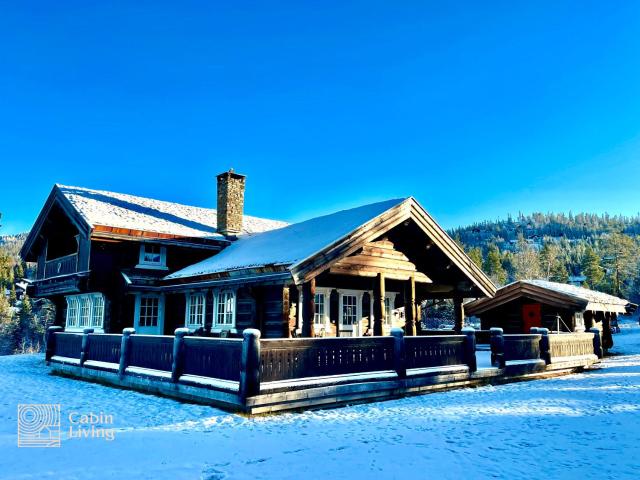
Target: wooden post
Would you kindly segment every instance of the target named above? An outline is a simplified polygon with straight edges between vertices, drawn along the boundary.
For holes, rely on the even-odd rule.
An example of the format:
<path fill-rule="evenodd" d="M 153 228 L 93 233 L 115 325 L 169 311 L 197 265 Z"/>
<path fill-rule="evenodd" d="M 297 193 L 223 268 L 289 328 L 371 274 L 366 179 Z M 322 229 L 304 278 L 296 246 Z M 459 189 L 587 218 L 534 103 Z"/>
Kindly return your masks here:
<path fill-rule="evenodd" d="M 243 401 L 248 397 L 253 396 L 258 394 L 260 390 L 260 338 L 261 334 L 259 330 L 253 329 L 245 329 L 243 332 L 243 337 L 240 378 L 240 385 L 239 390 L 240 396 Z"/>
<path fill-rule="evenodd" d="M 81 368 L 86 361 L 88 357 L 90 345 L 90 340 L 89 336 L 94 332 L 94 328 L 83 328 L 83 334 L 81 346 L 80 363 Z"/>
<path fill-rule="evenodd" d="M 603 358 L 603 351 L 601 339 L 600 332 L 598 328 L 594 327 L 589 329 L 589 333 L 590 332 L 594 334 L 593 342 L 594 348 L 594 353 L 599 359 Z"/>
<path fill-rule="evenodd" d="M 404 331 L 400 328 L 395 327 L 391 329 L 391 334 L 394 339 L 394 368 L 397 373 L 399 378 L 406 378 L 406 353 L 404 337 Z"/>
<path fill-rule="evenodd" d="M 50 358 L 55 355 L 55 333 L 62 332 L 63 328 L 60 326 L 52 326 L 48 327 L 45 339 L 46 343 L 45 357 L 45 361 L 48 362 L 52 359 Z"/>
<path fill-rule="evenodd" d="M 469 372 L 472 373 L 477 371 L 476 347 L 475 330 L 471 327 L 464 327 L 461 333 L 465 335 L 464 350 L 464 354 L 465 362 L 469 368 Z"/>
<path fill-rule="evenodd" d="M 383 336 L 383 321 L 385 314 L 385 307 L 384 303 L 385 295 L 385 277 L 383 273 L 378 273 L 378 274 L 374 282 L 373 295 L 374 293 L 374 325 L 373 332 L 374 336 Z"/>
<path fill-rule="evenodd" d="M 546 365 L 551 363 L 551 357 L 549 335 L 549 329 L 545 328 L 536 328 L 536 333 L 541 335 L 540 344 L 540 358 L 545 361 Z"/>
<path fill-rule="evenodd" d="M 118 373 L 121 380 L 125 374 L 126 369 L 128 365 L 129 360 L 130 340 L 130 336 L 135 333 L 135 328 L 124 328 L 121 341 L 121 347 L 119 369 Z"/>
<path fill-rule="evenodd" d="M 172 380 L 174 383 L 178 382 L 179 378 L 182 374 L 184 366 L 184 336 L 189 333 L 189 329 L 184 327 L 180 328 L 177 328 L 174 333 L 173 353 L 172 370 Z"/>
<path fill-rule="evenodd" d="M 491 362 L 493 366 L 497 366 L 499 368 L 505 368 L 504 343 L 503 329 L 494 327 L 490 329 Z"/>
<path fill-rule="evenodd" d="M 416 336 L 416 307 L 415 284 L 415 277 L 412 275 L 405 286 L 405 297 L 404 301 L 405 319 L 405 331 L 408 336 Z"/>
<path fill-rule="evenodd" d="M 416 315 L 415 319 L 416 329 L 416 334 L 418 335 L 422 330 L 422 307 L 421 302 L 416 302 L 415 309 Z"/>
<path fill-rule="evenodd" d="M 313 337 L 314 329 L 313 327 L 315 314 L 315 302 L 316 282 L 315 278 L 313 278 L 303 284 L 302 295 L 303 299 L 302 312 L 302 337 Z"/>
<path fill-rule="evenodd" d="M 460 334 L 462 330 L 465 316 L 464 312 L 463 299 L 459 295 L 454 298 L 454 330 L 456 334 Z"/>

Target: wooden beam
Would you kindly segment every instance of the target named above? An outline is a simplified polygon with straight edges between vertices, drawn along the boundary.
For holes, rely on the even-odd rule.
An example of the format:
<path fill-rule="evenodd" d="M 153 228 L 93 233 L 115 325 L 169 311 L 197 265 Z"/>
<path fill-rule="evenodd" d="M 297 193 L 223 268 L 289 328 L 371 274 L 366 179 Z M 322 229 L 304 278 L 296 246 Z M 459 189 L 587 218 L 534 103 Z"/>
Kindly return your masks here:
<path fill-rule="evenodd" d="M 413 275 L 405 285 L 405 296 L 404 300 L 405 320 L 405 335 L 410 336 L 416 336 L 416 305 L 415 282 Z"/>
<path fill-rule="evenodd" d="M 463 298 L 457 295 L 454 299 L 454 317 L 455 321 L 454 326 L 454 331 L 459 334 L 462 331 L 465 314 L 464 313 Z"/>
<path fill-rule="evenodd" d="M 302 337 L 313 337 L 313 325 L 315 313 L 315 302 L 316 282 L 315 278 L 313 278 L 303 284 L 302 293 L 303 298 L 302 313 Z"/>
<path fill-rule="evenodd" d="M 385 314 L 385 307 L 384 303 L 385 295 L 385 277 L 383 273 L 379 273 L 375 279 L 373 288 L 374 300 L 374 319 L 373 334 L 380 337 L 383 333 L 382 325 Z"/>

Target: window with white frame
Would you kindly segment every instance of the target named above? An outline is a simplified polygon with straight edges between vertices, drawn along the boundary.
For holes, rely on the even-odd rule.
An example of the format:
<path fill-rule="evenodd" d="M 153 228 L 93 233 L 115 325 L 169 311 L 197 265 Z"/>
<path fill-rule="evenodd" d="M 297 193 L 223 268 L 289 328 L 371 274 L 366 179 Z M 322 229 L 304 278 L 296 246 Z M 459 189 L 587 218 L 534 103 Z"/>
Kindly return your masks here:
<path fill-rule="evenodd" d="M 342 323 L 345 325 L 353 325 L 357 324 L 357 299 L 356 295 L 342 295 Z"/>
<path fill-rule="evenodd" d="M 143 243 L 140 247 L 139 262 L 138 267 L 143 268 L 166 268 L 166 247 L 154 244 Z"/>
<path fill-rule="evenodd" d="M 102 330 L 104 321 L 105 309 L 105 299 L 102 293 L 90 293 L 70 296 L 66 296 L 67 306 L 66 325 L 65 330 L 70 331 L 80 331 L 86 328 L 93 328 L 98 331 Z"/>
<path fill-rule="evenodd" d="M 186 313 L 186 327 L 192 329 L 196 329 L 204 326 L 206 297 L 204 293 L 193 293 L 187 294 Z"/>
<path fill-rule="evenodd" d="M 325 325 L 325 293 L 315 293 L 315 306 L 314 323 L 317 325 Z"/>
<path fill-rule="evenodd" d="M 141 327 L 155 327 L 158 325 L 159 311 L 160 298 L 156 296 L 140 296 L 139 318 L 138 325 Z"/>
<path fill-rule="evenodd" d="M 227 290 L 214 293 L 215 298 L 214 327 L 223 328 L 233 328 L 235 325 L 235 292 Z"/>
<path fill-rule="evenodd" d="M 391 300 L 389 297 L 385 297 L 384 302 L 385 308 L 384 319 L 384 323 L 386 324 L 390 324 L 391 322 L 392 311 L 391 308 Z"/>

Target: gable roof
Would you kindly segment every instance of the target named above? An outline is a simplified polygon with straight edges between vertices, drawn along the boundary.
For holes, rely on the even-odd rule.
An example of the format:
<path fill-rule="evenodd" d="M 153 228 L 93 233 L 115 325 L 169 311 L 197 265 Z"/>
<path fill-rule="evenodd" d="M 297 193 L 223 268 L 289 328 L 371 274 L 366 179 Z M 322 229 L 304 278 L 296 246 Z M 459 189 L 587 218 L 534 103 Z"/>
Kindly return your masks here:
<path fill-rule="evenodd" d="M 589 310 L 622 313 L 626 313 L 626 307 L 630 305 L 627 300 L 604 293 L 573 285 L 541 280 L 521 280 L 510 284 L 498 289 L 494 298 L 476 300 L 465 305 L 465 310 L 468 314 L 475 315 L 479 314 L 519 298 L 526 297 L 547 304 L 562 308 L 571 308 L 583 310 Z"/>
<path fill-rule="evenodd" d="M 197 207 L 131 195 L 79 187 L 56 184 L 53 188 L 26 239 L 20 254 L 25 260 L 30 256 L 33 245 L 52 207 L 56 204 L 60 205 L 79 229 L 87 235 L 99 232 L 148 238 L 182 238 L 222 240 L 226 238 L 217 232 L 217 209 Z M 286 226 L 286 222 L 244 215 L 241 235 L 256 233 Z"/>
<path fill-rule="evenodd" d="M 164 280 L 181 280 L 248 269 L 269 267 L 273 269 L 288 270 L 296 283 L 300 283 L 329 268 L 331 264 L 353 253 L 401 223 L 413 220 L 432 242 L 438 246 L 451 264 L 456 266 L 478 291 L 480 295 L 492 296 L 495 292 L 495 287 L 491 281 L 421 206 L 413 197 L 403 199 L 394 199 L 367 205 L 315 218 L 275 230 L 241 238 L 218 254 L 167 276 Z"/>
<path fill-rule="evenodd" d="M 405 199 L 395 199 L 367 205 L 314 218 L 274 230 L 254 235 L 248 235 L 239 239 L 218 254 L 167 276 L 166 279 L 174 279 L 207 275 L 228 271 L 268 266 L 290 266 L 308 258 L 389 209 L 402 203 Z"/>
<path fill-rule="evenodd" d="M 103 226 L 129 230 L 137 230 L 194 238 L 225 238 L 217 232 L 217 209 L 197 207 L 131 195 L 72 186 L 56 185 L 62 194 L 80 214 L 90 227 Z M 244 215 L 242 234 L 256 233 L 286 226 L 285 222 Z"/>

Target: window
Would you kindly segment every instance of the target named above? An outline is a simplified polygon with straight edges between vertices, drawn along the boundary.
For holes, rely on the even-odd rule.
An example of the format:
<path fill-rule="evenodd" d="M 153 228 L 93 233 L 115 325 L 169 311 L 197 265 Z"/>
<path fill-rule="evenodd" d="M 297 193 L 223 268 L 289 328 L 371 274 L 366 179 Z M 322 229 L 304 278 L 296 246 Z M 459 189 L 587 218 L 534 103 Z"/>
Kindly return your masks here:
<path fill-rule="evenodd" d="M 166 268 L 166 247 L 154 244 L 149 244 L 143 243 L 140 247 L 139 263 L 138 268 Z"/>
<path fill-rule="evenodd" d="M 204 326 L 205 310 L 205 293 L 196 293 L 194 294 L 187 294 L 186 313 L 186 326 L 191 329 L 196 329 Z"/>
<path fill-rule="evenodd" d="M 315 308 L 314 323 L 317 325 L 324 325 L 325 321 L 325 293 L 315 293 Z"/>
<path fill-rule="evenodd" d="M 102 331 L 103 327 L 105 311 L 105 299 L 103 295 L 99 293 L 91 293 L 87 294 L 75 295 L 66 297 L 67 303 L 66 331 L 81 331 L 85 328 L 93 328 L 97 331 Z"/>
<path fill-rule="evenodd" d="M 67 297 L 67 306 L 68 304 L 67 310 L 66 329 L 74 328 L 74 327 L 78 328 L 78 299 L 75 297 Z"/>
<path fill-rule="evenodd" d="M 384 319 L 384 323 L 386 324 L 390 324 L 391 322 L 391 317 L 392 313 L 391 306 L 391 302 L 389 297 L 385 297 L 384 302 L 385 308 Z"/>
<path fill-rule="evenodd" d="M 342 295 L 342 323 L 345 325 L 353 325 L 357 324 L 357 297 L 354 295 Z"/>
<path fill-rule="evenodd" d="M 215 326 L 220 327 L 232 328 L 235 324 L 235 293 L 232 291 L 219 291 L 215 296 L 215 309 L 214 322 Z"/>
<path fill-rule="evenodd" d="M 140 299 L 139 322 L 138 323 L 139 327 L 155 327 L 158 325 L 159 309 L 159 297 L 155 296 L 141 296 Z"/>

